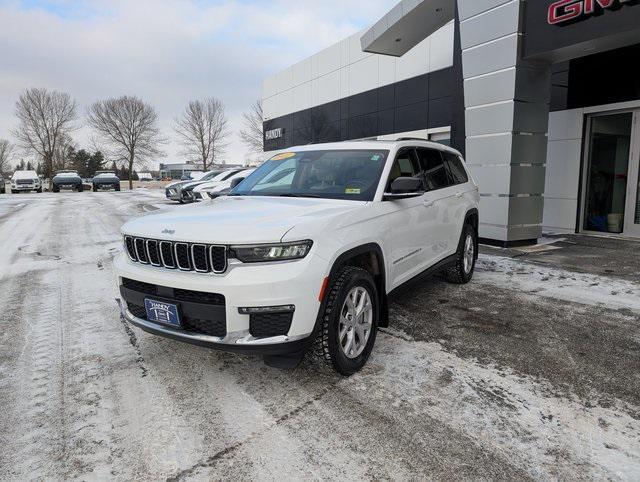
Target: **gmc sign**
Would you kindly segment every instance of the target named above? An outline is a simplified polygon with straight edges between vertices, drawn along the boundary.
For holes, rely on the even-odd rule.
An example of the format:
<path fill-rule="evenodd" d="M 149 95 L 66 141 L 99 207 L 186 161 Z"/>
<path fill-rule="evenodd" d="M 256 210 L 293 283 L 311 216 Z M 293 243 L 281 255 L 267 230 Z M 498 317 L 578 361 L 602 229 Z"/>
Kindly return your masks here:
<path fill-rule="evenodd" d="M 550 25 L 559 25 L 583 20 L 589 16 L 598 14 L 608 9 L 616 9 L 626 5 L 630 6 L 636 4 L 638 0 L 556 0 L 548 7 L 548 18 L 547 20 Z"/>

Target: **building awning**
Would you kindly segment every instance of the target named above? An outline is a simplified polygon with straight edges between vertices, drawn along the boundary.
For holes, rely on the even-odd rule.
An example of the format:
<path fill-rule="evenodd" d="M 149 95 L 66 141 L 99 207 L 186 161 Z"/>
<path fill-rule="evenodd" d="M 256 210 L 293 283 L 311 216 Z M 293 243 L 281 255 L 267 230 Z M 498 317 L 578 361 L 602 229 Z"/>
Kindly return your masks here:
<path fill-rule="evenodd" d="M 423 40 L 455 18 L 455 0 L 403 0 L 366 32 L 361 38 L 362 50 L 367 52 L 400 57 Z"/>

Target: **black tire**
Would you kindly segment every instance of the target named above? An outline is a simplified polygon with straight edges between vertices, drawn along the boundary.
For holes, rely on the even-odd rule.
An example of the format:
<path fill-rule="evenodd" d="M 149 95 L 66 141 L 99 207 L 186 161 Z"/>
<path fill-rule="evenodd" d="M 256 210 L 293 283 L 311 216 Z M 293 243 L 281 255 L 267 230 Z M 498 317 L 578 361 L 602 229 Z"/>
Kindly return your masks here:
<path fill-rule="evenodd" d="M 92 190 L 94 191 L 92 192 L 97 192 L 98 190 L 97 186 L 93 185 Z"/>
<path fill-rule="evenodd" d="M 78 186 L 77 191 L 78 192 L 82 192 L 84 191 L 84 187 L 82 184 Z"/>
<path fill-rule="evenodd" d="M 52 192 L 57 193 L 61 192 L 60 191 L 60 189 L 54 186 L 52 189 Z"/>
<path fill-rule="evenodd" d="M 321 323 L 315 342 L 315 351 L 316 355 L 330 365 L 334 370 L 343 375 L 349 376 L 360 370 L 366 363 L 373 348 L 377 333 L 380 311 L 380 299 L 372 275 L 363 269 L 348 266 L 341 269 L 331 282 L 326 293 L 326 304 L 322 314 Z M 341 312 L 344 308 L 347 295 L 356 287 L 364 288 L 368 293 L 372 303 L 372 325 L 363 351 L 355 358 L 348 358 L 341 345 L 339 334 Z"/>
<path fill-rule="evenodd" d="M 116 185 L 115 187 L 115 191 L 119 191 L 121 190 L 120 185 Z"/>
<path fill-rule="evenodd" d="M 18 190 L 13 190 L 12 188 L 11 193 L 12 194 L 17 194 L 18 192 Z"/>
<path fill-rule="evenodd" d="M 35 191 L 38 193 L 42 193 L 43 192 L 42 188 L 38 189 Z"/>
<path fill-rule="evenodd" d="M 456 284 L 466 284 L 472 279 L 477 257 L 478 242 L 476 229 L 470 224 L 465 224 L 463 228 L 459 243 L 455 262 L 452 266 L 445 270 L 445 276 L 448 282 Z M 466 241 L 470 239 L 472 252 L 470 261 L 467 257 L 467 261 L 465 264 L 465 257 L 469 254 L 467 250 L 469 246 Z"/>
<path fill-rule="evenodd" d="M 1 188 L 3 189 L 0 189 L 0 194 L 4 194 L 6 193 L 5 188 Z"/>

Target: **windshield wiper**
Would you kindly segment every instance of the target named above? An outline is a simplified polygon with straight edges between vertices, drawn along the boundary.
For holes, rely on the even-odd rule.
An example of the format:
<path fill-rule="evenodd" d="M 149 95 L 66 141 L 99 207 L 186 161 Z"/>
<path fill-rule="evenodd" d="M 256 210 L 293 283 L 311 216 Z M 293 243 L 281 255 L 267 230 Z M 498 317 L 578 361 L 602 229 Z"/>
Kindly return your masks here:
<path fill-rule="evenodd" d="M 307 197 L 308 198 L 321 198 L 321 196 L 313 194 L 297 193 L 284 193 L 276 195 L 279 197 L 286 197 L 303 198 Z"/>

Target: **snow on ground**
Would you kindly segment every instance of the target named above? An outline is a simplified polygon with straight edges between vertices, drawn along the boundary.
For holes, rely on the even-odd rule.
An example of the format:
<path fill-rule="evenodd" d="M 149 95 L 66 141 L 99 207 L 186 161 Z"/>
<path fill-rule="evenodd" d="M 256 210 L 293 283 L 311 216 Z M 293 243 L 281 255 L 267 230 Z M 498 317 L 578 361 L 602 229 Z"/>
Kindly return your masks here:
<path fill-rule="evenodd" d="M 640 312 L 640 284 L 618 279 L 590 274 L 579 273 L 533 264 L 510 258 L 488 255 L 481 255 L 478 261 L 478 281 L 500 288 L 507 288 L 527 293 L 535 293 L 540 296 L 584 304 L 602 306 L 613 308 L 626 308 Z"/>
<path fill-rule="evenodd" d="M 640 407 L 632 385 L 640 387 L 639 377 L 630 374 L 631 396 L 600 385 L 589 386 L 591 398 L 549 368 L 527 369 L 528 353 L 564 357 L 563 336 L 582 338 L 582 326 L 574 323 L 595 312 L 609 324 L 596 324 L 594 344 L 616 343 L 622 347 L 599 354 L 603 363 L 640 364 L 638 352 L 639 284 L 613 277 L 589 275 L 510 258 L 482 255 L 473 284 L 460 287 L 433 280 L 392 307 L 391 328 L 381 331 L 368 367 L 351 378 L 339 377 L 310 358 L 292 372 L 266 368 L 260 359 L 217 352 L 156 337 L 125 325 L 118 317 L 110 260 L 121 247 L 119 228 L 128 218 L 160 209 L 189 209 L 163 200 L 163 192 L 141 189 L 134 192 L 0 196 L 0 304 L 3 308 L 3 329 L 0 334 L 0 442 L 0 480 L 54 479 L 170 480 L 197 479 L 370 479 L 639 480 L 640 468 Z M 558 303 L 569 306 L 562 332 L 545 319 L 534 320 L 549 331 L 552 342 L 534 332 L 527 341 L 531 352 L 520 354 L 518 326 L 498 330 L 485 320 L 520 322 L 516 312 L 532 308 L 530 319 L 558 309 Z M 448 341 L 403 328 L 410 322 L 430 329 L 445 312 L 456 336 Z M 581 365 L 566 352 L 567 364 L 581 368 L 580 379 L 601 380 L 597 359 Z M 476 306 L 490 295 L 515 307 L 513 316 L 490 306 Z M 479 357 L 460 348 L 463 342 L 470 348 L 497 346 Z"/>

